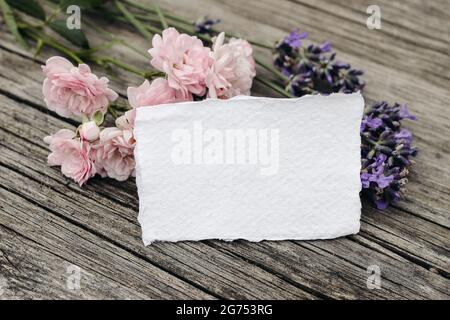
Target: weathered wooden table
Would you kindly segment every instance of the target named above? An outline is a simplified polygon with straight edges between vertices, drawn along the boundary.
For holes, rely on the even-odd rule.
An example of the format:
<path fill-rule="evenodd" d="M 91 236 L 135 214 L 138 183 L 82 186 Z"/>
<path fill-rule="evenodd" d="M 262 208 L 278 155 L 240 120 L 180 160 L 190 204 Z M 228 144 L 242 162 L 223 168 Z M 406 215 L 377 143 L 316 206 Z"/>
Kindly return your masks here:
<path fill-rule="evenodd" d="M 160 1 L 162 7 L 193 20 L 205 14 L 223 19 L 220 28 L 270 44 L 296 27 L 309 32 L 313 42 L 330 40 L 341 59 L 365 71 L 366 88 L 364 94 L 368 102 L 379 100 L 406 103 L 418 118 L 418 122 L 406 124 L 413 130 L 420 152 L 403 201 L 383 212 L 364 204 L 361 232 L 356 235 L 328 241 L 236 242 L 209 241 L 155 244 L 149 247 L 142 246 L 137 218 L 138 201 L 134 179 L 121 184 L 109 179 L 95 178 L 82 188 L 61 175 L 58 168 L 47 167 L 46 160 L 48 150 L 42 138 L 62 127 L 75 128 L 76 122 L 59 117 L 46 109 L 41 93 L 42 75 L 40 66 L 46 58 L 35 59 L 17 46 L 1 20 L 0 37 L 0 299 L 43 298 L 182 298 L 205 299 L 224 298 L 315 299 L 320 298 L 343 299 L 407 299 L 450 298 L 450 92 L 450 6 L 447 0 L 376 1 L 381 10 L 382 26 L 381 30 L 369 30 L 366 25 L 366 8 L 372 1 L 253 0 L 241 1 Z M 128 85 L 138 85 L 140 79 L 115 71 L 109 74 L 114 88 L 124 94 Z M 119 45 L 114 52 L 121 59 L 145 69 L 149 62 Z M 118 26 L 105 27 L 143 48 L 151 46 L 131 30 Z M 381 287 L 372 289 L 367 284 L 369 273 L 378 267 L 381 273 Z M 90 38 L 100 42 L 102 36 L 85 27 Z M 257 50 L 257 55 L 269 63 L 271 53 Z M 267 95 L 266 90 L 255 84 L 254 94 Z M 44 57 L 55 53 L 46 50 Z"/>

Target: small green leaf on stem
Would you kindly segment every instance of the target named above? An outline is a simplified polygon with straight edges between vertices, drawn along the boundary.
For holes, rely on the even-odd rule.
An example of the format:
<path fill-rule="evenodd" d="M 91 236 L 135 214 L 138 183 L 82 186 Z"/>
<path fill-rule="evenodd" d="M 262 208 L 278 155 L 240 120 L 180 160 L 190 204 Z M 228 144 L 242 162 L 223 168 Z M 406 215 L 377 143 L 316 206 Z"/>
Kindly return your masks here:
<path fill-rule="evenodd" d="M 24 49 L 28 49 L 28 45 L 24 39 L 19 31 L 14 15 L 10 7 L 6 2 L 5 0 L 0 0 L 0 8 L 3 13 L 6 25 L 7 25 L 11 32 L 14 36 L 16 40 Z"/>
<path fill-rule="evenodd" d="M 48 22 L 48 26 L 61 36 L 73 44 L 79 47 L 87 49 L 89 48 L 89 43 L 83 31 L 79 29 L 70 29 L 68 28 L 65 20 L 56 20 Z"/>
<path fill-rule="evenodd" d="M 95 123 L 99 126 L 103 123 L 104 119 L 104 114 L 102 113 L 104 112 L 98 111 L 92 116 L 92 120 L 96 122 Z"/>
<path fill-rule="evenodd" d="M 45 21 L 46 19 L 45 11 L 44 10 L 39 3 L 34 0 L 6 0 L 7 3 L 12 7 L 42 21 Z"/>

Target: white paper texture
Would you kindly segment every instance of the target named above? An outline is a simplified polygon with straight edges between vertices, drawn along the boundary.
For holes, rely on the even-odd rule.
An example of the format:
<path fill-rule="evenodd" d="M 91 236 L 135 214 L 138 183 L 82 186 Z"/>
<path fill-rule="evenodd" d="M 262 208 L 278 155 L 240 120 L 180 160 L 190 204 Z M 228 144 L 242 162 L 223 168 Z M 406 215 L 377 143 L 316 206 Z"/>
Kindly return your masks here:
<path fill-rule="evenodd" d="M 306 96 L 295 99 L 284 99 L 249 97 L 238 97 L 227 100 L 210 99 L 198 102 L 180 103 L 138 108 L 135 125 L 136 149 L 136 176 L 139 198 L 139 220 L 145 245 L 158 241 L 170 241 L 216 239 L 232 240 L 245 239 L 252 241 L 294 239 L 326 239 L 357 233 L 360 226 L 360 126 L 364 105 L 361 93 Z"/>

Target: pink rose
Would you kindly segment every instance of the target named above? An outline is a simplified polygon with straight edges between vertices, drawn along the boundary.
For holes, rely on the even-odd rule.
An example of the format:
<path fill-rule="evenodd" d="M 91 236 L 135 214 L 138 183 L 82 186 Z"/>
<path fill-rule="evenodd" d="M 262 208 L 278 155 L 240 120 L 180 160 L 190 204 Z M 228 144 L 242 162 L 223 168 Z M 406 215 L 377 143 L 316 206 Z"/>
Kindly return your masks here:
<path fill-rule="evenodd" d="M 250 90 L 252 85 L 253 79 L 256 74 L 255 69 L 255 62 L 252 55 L 253 51 L 252 47 L 247 41 L 240 39 L 232 39 L 226 44 L 224 44 L 225 34 L 221 32 L 214 42 L 212 56 L 214 61 L 208 74 L 206 82 L 208 89 L 208 96 L 214 98 L 230 98 L 237 95 L 250 95 Z"/>
<path fill-rule="evenodd" d="M 168 83 L 172 88 L 183 91 L 186 96 L 188 92 L 201 96 L 206 92 L 205 82 L 208 70 L 212 62 L 209 55 L 210 49 L 203 46 L 203 43 L 196 37 L 185 34 L 180 34 L 175 28 L 167 28 L 162 33 L 162 37 L 158 34 L 153 37 L 152 44 L 153 48 L 148 51 L 152 57 L 151 64 L 157 69 L 166 73 L 168 77 Z"/>
<path fill-rule="evenodd" d="M 49 109 L 64 117 L 76 116 L 80 117 L 85 116 L 91 117 L 95 112 L 100 111 L 105 113 L 110 102 L 115 101 L 119 95 L 107 86 L 109 80 L 105 77 L 98 78 L 95 74 L 91 73 L 89 66 L 81 63 L 78 67 L 74 67 L 73 64 L 64 58 L 56 56 L 48 59 L 45 66 L 41 66 L 46 76 L 43 85 L 43 91 L 44 99 Z"/>
<path fill-rule="evenodd" d="M 95 175 L 96 171 L 94 164 L 89 156 L 90 152 L 90 146 L 87 142 L 79 140 L 73 131 L 66 129 L 62 129 L 50 136 L 45 137 L 44 141 L 49 144 L 51 152 L 48 158 L 48 164 L 51 166 L 61 166 L 61 170 L 64 175 L 71 178 L 81 186 L 90 178 Z"/>
<path fill-rule="evenodd" d="M 116 127 L 123 130 L 133 130 L 136 114 L 136 109 L 132 109 L 127 111 L 122 115 L 115 120 Z"/>
<path fill-rule="evenodd" d="M 109 127 L 111 128 L 106 128 L 101 131 L 99 140 L 93 147 L 94 151 L 93 156 L 98 173 L 104 177 L 106 176 L 121 181 L 128 179 L 130 175 L 134 175 L 135 169 L 134 151 L 135 141 L 132 130 L 127 129 L 123 130 L 115 127 Z"/>
<path fill-rule="evenodd" d="M 157 78 L 150 83 L 147 79 L 138 87 L 129 87 L 127 90 L 128 100 L 133 109 L 128 111 L 116 120 L 116 125 L 120 127 L 117 123 L 122 123 L 122 128 L 129 128 L 134 126 L 135 115 L 136 113 L 135 109 L 140 107 L 179 102 L 192 100 L 192 95 L 189 93 L 174 89 L 169 85 L 167 80 L 163 78 Z"/>
<path fill-rule="evenodd" d="M 98 139 L 99 137 L 100 130 L 95 121 L 90 121 L 85 123 L 84 123 L 80 126 L 79 131 L 80 138 L 85 141 L 93 141 Z"/>
<path fill-rule="evenodd" d="M 138 87 L 129 87 L 127 90 L 128 100 L 130 104 L 133 108 L 136 108 L 144 106 L 150 106 L 169 103 L 173 103 L 183 101 L 192 100 L 192 95 L 188 93 L 177 90 L 171 87 L 166 79 L 162 78 L 157 78 L 150 83 L 147 79 Z"/>

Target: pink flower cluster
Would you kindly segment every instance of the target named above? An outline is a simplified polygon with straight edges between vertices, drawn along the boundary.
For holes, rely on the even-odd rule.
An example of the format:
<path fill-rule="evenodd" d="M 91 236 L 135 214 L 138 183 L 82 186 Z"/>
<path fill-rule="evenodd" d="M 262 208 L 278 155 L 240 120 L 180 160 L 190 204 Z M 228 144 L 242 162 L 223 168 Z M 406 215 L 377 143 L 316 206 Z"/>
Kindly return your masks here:
<path fill-rule="evenodd" d="M 240 39 L 232 39 L 225 44 L 225 36 L 222 32 L 214 41 L 212 49 L 203 45 L 202 41 L 195 37 L 179 33 L 175 28 L 168 28 L 162 32 L 162 36 L 156 34 L 152 41 L 153 47 L 149 50 L 152 66 L 166 74 L 166 78 L 158 78 L 150 82 L 146 79 L 139 87 L 129 87 L 127 91 L 129 105 L 131 109 L 115 120 L 115 127 L 100 128 L 95 120 L 98 113 L 105 114 L 110 103 L 117 99 L 118 94 L 108 87 L 108 79 L 104 77 L 98 78 L 85 63 L 77 67 L 62 57 L 51 57 L 42 68 L 46 77 L 43 84 L 43 95 L 48 108 L 65 117 L 77 116 L 84 121 L 75 132 L 67 129 L 61 129 L 56 133 L 44 138 L 51 151 L 47 162 L 52 166 L 61 166 L 61 170 L 64 175 L 71 178 L 81 186 L 90 178 L 97 174 L 123 181 L 135 174 L 134 146 L 136 142 L 133 133 L 134 122 L 137 108 L 198 99 L 211 98 L 230 98 L 237 95 L 249 95 L 255 72 L 255 64 L 252 54 L 252 48 L 247 41 Z"/>
<path fill-rule="evenodd" d="M 191 94 L 202 97 L 207 93 L 208 98 L 228 98 L 238 95 L 249 95 L 253 79 L 255 75 L 255 62 L 252 55 L 253 51 L 251 46 L 247 41 L 240 39 L 232 39 L 225 44 L 225 34 L 221 33 L 214 41 L 212 50 L 204 45 L 198 38 L 183 34 L 179 34 L 175 28 L 168 28 L 162 32 L 162 36 L 155 35 L 152 42 L 153 47 L 148 51 L 152 57 L 151 63 L 153 67 L 167 74 L 168 85 L 172 88 L 181 91 L 185 98 Z"/>
<path fill-rule="evenodd" d="M 51 152 L 48 158 L 48 164 L 52 166 L 61 166 L 61 170 L 64 175 L 71 178 L 81 186 L 90 178 L 98 173 L 103 177 L 107 176 L 122 181 L 128 179 L 128 177 L 134 174 L 134 158 L 133 153 L 135 142 L 132 130 L 121 127 L 112 127 L 101 130 L 94 121 L 90 121 L 81 125 L 78 130 L 78 134 L 68 129 L 62 129 L 52 135 L 45 137 L 44 141 L 49 144 Z"/>

